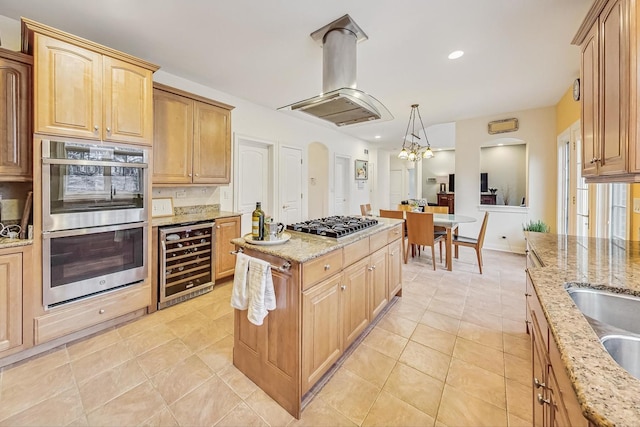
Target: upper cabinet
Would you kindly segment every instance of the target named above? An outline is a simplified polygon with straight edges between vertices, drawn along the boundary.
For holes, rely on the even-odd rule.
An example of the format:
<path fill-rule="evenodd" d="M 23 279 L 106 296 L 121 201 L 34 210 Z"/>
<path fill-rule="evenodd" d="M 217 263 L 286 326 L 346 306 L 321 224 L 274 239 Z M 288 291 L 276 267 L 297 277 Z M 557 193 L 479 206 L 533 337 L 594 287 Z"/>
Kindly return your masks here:
<path fill-rule="evenodd" d="M 638 120 L 638 103 L 640 96 L 638 89 L 639 56 L 640 50 L 637 40 L 640 35 L 640 12 L 636 7 L 636 0 L 596 0 L 591 8 L 573 41 L 581 50 L 581 118 L 583 149 L 582 154 L 582 173 L 588 182 L 629 182 L 640 181 L 640 124 Z"/>
<path fill-rule="evenodd" d="M 0 181 L 28 181 L 32 179 L 31 162 L 31 147 L 32 143 L 31 126 L 31 96 L 32 74 L 32 58 L 24 54 L 7 50 L 0 48 Z"/>
<path fill-rule="evenodd" d="M 158 67 L 137 58 L 23 18 L 23 51 L 33 54 L 35 86 L 34 132 L 38 133 L 73 137 L 77 138 L 151 145 L 153 138 L 153 87 L 152 74 Z"/>
<path fill-rule="evenodd" d="M 163 85 L 154 83 L 154 147 L 153 176 L 152 181 L 154 185 L 228 184 L 230 180 L 231 146 L 231 111 L 234 107 Z"/>

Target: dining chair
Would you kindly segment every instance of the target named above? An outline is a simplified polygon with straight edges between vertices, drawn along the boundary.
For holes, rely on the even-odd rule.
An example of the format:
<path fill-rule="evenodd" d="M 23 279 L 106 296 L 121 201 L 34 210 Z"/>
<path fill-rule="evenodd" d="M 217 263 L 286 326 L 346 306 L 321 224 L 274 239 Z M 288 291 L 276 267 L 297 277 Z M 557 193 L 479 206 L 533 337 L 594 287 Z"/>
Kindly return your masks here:
<path fill-rule="evenodd" d="M 398 204 L 398 210 L 402 211 L 406 211 L 408 212 L 412 211 L 412 206 L 407 204 Z"/>
<path fill-rule="evenodd" d="M 430 213 L 447 214 L 449 213 L 449 209 L 448 206 L 424 206 L 424 212 Z"/>
<path fill-rule="evenodd" d="M 455 235 L 452 238 L 452 243 L 455 248 L 455 258 L 458 258 L 458 247 L 461 246 L 471 247 L 475 249 L 477 257 L 479 268 L 480 274 L 482 274 L 482 267 L 483 263 L 482 258 L 482 250 L 487 224 L 488 222 L 489 212 L 485 212 L 484 218 L 481 227 L 478 237 L 476 238 L 467 237 Z"/>
<path fill-rule="evenodd" d="M 406 220 L 404 220 L 404 212 L 400 210 L 388 210 L 380 209 L 380 217 L 399 219 L 403 220 L 402 230 L 403 228 L 402 234 L 403 238 L 402 239 L 402 253 L 405 254 L 405 240 L 407 236 L 406 224 Z"/>
<path fill-rule="evenodd" d="M 361 211 L 361 215 L 364 216 L 370 215 L 371 209 L 371 205 L 369 204 L 361 204 L 360 207 Z"/>
<path fill-rule="evenodd" d="M 417 246 L 419 256 L 420 246 L 431 246 L 432 250 L 432 258 L 434 271 L 436 269 L 435 250 L 435 243 L 439 243 L 440 249 L 440 262 L 442 262 L 442 241 L 446 239 L 446 233 L 436 232 L 434 230 L 433 213 L 411 212 L 406 212 L 406 221 L 408 241 L 408 245 L 405 250 L 405 265 L 408 261 L 408 255 L 409 247 Z"/>

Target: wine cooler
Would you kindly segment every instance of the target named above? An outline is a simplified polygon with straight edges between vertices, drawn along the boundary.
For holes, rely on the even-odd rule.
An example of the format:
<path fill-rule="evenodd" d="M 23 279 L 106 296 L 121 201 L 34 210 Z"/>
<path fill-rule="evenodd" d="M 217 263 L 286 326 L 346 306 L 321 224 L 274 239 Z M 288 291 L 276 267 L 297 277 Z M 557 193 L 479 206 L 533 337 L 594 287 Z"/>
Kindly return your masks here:
<path fill-rule="evenodd" d="M 214 255 L 215 239 L 215 230 L 213 221 L 184 226 L 159 228 L 159 254 L 159 297 L 158 310 L 211 291 L 214 285 L 214 271 L 215 259 Z"/>

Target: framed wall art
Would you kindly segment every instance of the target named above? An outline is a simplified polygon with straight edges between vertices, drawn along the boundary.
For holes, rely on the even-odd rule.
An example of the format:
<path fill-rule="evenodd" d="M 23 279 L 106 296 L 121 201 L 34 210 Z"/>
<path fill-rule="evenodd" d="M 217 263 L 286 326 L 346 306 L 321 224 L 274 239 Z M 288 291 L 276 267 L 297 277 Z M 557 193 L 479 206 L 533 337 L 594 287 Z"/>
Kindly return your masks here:
<path fill-rule="evenodd" d="M 358 180 L 368 180 L 368 161 L 364 160 L 355 160 L 355 179 Z"/>

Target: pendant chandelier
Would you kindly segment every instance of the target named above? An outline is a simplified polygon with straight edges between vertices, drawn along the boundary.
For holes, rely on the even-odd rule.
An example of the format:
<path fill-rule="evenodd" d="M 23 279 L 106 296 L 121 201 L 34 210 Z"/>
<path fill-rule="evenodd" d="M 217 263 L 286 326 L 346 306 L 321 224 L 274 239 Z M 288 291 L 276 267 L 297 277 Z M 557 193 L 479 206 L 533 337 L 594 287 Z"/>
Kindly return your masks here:
<path fill-rule="evenodd" d="M 413 104 L 411 107 L 411 112 L 401 151 L 398 155 L 398 158 L 402 160 L 407 160 L 415 162 L 422 160 L 424 158 L 431 158 L 435 156 L 431 149 L 421 117 L 418 104 Z M 420 138 L 419 133 L 421 127 L 426 142 L 425 146 L 419 144 Z M 416 129 L 416 115 L 419 121 L 420 127 Z"/>

